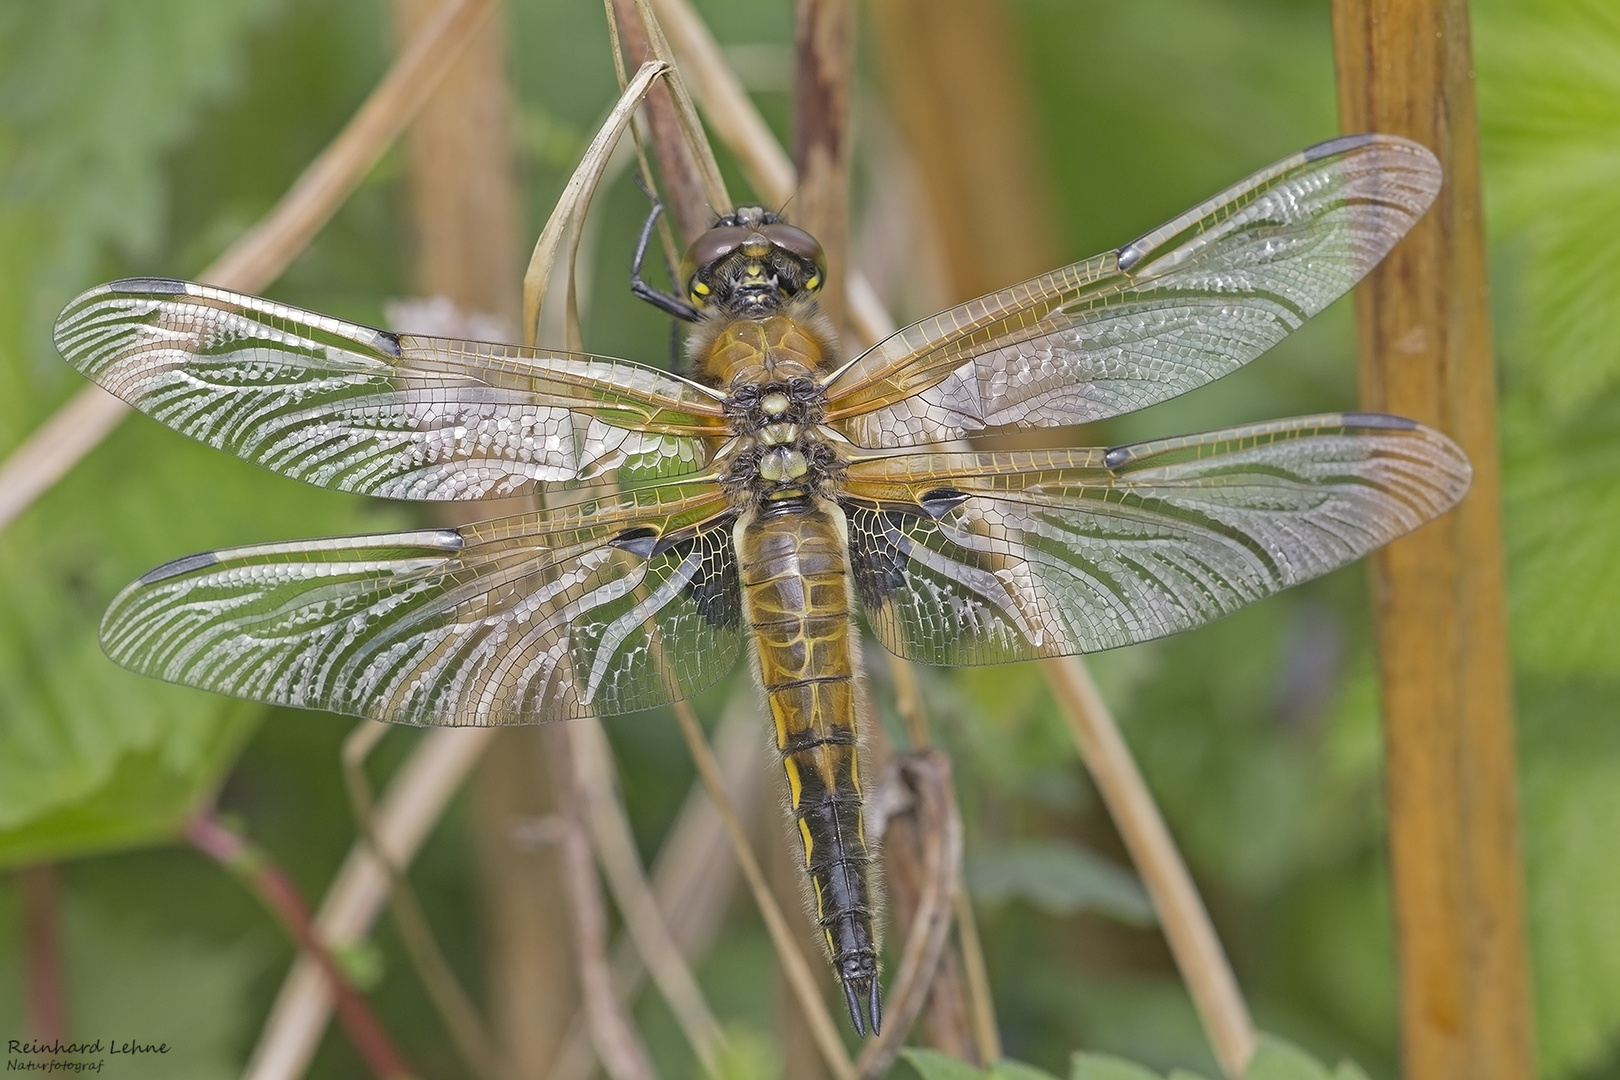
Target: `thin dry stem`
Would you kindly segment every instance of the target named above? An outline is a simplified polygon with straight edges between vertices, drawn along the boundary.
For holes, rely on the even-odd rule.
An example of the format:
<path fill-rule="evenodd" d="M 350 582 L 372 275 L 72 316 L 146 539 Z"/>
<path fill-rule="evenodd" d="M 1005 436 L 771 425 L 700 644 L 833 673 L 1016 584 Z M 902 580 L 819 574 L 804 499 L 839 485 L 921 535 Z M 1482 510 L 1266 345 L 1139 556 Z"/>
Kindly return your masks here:
<path fill-rule="evenodd" d="M 21 926 L 24 943 L 26 1030 L 28 1037 L 39 1042 L 54 1043 L 68 1040 L 68 1017 L 63 968 L 62 944 L 60 930 L 61 890 L 59 869 L 53 862 L 23 867 L 17 874 L 22 913 Z"/>
<path fill-rule="evenodd" d="M 803 1009 L 823 1058 L 837 1080 L 854 1080 L 854 1068 L 838 1036 L 836 1027 L 809 966 L 789 929 L 787 921 L 770 890 L 762 869 L 754 855 L 746 833 L 725 790 L 722 774 L 694 713 L 686 702 L 677 702 L 673 707 L 701 777 L 730 834 L 732 845 L 791 986 Z"/>
<path fill-rule="evenodd" d="M 756 193 L 779 207 L 787 201 L 797 185 L 797 173 L 789 156 L 777 142 L 723 56 L 714 38 L 686 0 L 652 0 L 652 6 L 659 18 L 694 96 L 724 145 L 738 153 L 744 177 Z"/>
<path fill-rule="evenodd" d="M 586 809 L 575 768 L 574 731 L 568 724 L 556 724 L 546 730 L 550 743 L 548 756 L 556 786 L 561 832 L 559 843 L 565 888 L 573 921 L 573 935 L 586 1016 L 597 1057 L 613 1080 L 652 1080 L 655 1074 L 643 1045 L 615 990 L 606 957 L 607 917 L 585 824 Z"/>
<path fill-rule="evenodd" d="M 988 975 L 971 899 L 959 875 L 953 902 L 959 945 L 966 984 L 966 999 L 972 1021 L 974 1038 L 985 1061 L 994 1061 L 1001 1057 L 1001 1048 Z M 913 749 L 920 750 L 931 746 L 926 707 L 914 664 L 891 654 L 885 655 L 894 685 L 896 710 L 907 730 Z"/>
<path fill-rule="evenodd" d="M 311 240 L 430 97 L 494 7 L 492 0 L 447 0 L 401 50 L 393 66 L 334 141 L 306 169 L 273 210 L 204 272 L 201 280 L 227 288 L 250 291 L 271 282 Z"/>
<path fill-rule="evenodd" d="M 478 760 L 495 728 L 443 728 L 427 732 L 391 781 L 373 820 L 377 846 L 395 866 L 407 866 L 449 801 Z M 333 998 L 317 964 L 300 955 L 284 981 L 244 1075 L 244 1080 L 298 1080 L 304 1073 L 332 1014 Z M 340 949 L 363 940 L 389 893 L 388 875 L 369 845 L 357 839 L 328 890 L 315 919 L 315 934 L 330 949 Z"/>
<path fill-rule="evenodd" d="M 795 36 L 794 157 L 801 183 L 794 214 L 799 224 L 819 240 L 826 262 L 829 281 L 845 281 L 847 269 L 851 136 L 851 91 L 853 79 L 854 0 L 797 0 Z M 846 315 L 846 291 L 834 289 L 821 294 L 821 310 L 842 333 Z"/>
<path fill-rule="evenodd" d="M 523 330 L 525 343 L 533 344 L 538 337 L 541 308 L 565 238 L 571 236 L 567 265 L 572 266 L 585 216 L 613 148 L 655 80 L 668 70 L 662 61 L 649 61 L 640 68 L 595 136 L 565 188 L 537 242 L 524 277 Z M 580 352 L 572 273 L 568 277 L 568 349 Z"/>
<path fill-rule="evenodd" d="M 686 956 L 703 955 L 719 933 L 738 874 L 723 822 L 700 779 L 695 779 L 679 814 L 655 860 L 651 884 L 659 910 L 675 941 Z M 753 820 L 762 789 L 756 707 L 752 687 L 735 696 L 722 713 L 715 741 L 726 787 L 743 818 Z M 551 1080 L 587 1080 L 594 1063 L 581 1014 L 576 1014 L 548 1075 Z M 611 964 L 618 993 L 627 1001 L 633 998 L 646 974 L 640 952 L 626 934 L 613 947 Z"/>
<path fill-rule="evenodd" d="M 1168 942 L 1224 1073 L 1233 1079 L 1244 1075 L 1255 1050 L 1256 1035 L 1240 990 L 1210 920 L 1185 865 L 1112 717 L 1084 666 L 1074 657 L 1042 662 L 1043 669 L 1071 729 L 1072 736 L 1103 797 L 1149 893 Z"/>
<path fill-rule="evenodd" d="M 950 782 L 950 762 L 937 750 L 926 750 L 896 758 L 888 770 L 891 782 L 901 783 L 910 792 L 919 835 L 925 840 L 923 885 L 897 971 L 890 988 L 888 1014 L 882 1034 L 869 1040 L 856 1061 L 856 1074 L 864 1080 L 886 1074 L 926 1004 L 933 978 L 948 939 L 953 902 L 961 872 L 962 838 L 960 820 Z"/>
<path fill-rule="evenodd" d="M 386 725 L 363 720 L 345 741 L 342 752 L 343 771 L 351 805 L 363 840 L 368 844 L 389 877 L 391 909 L 411 962 L 466 1065 L 478 1076 L 490 1080 L 512 1080 L 517 1075 L 510 1062 L 504 1060 L 477 1011 L 451 969 L 405 875 L 377 841 L 374 796 L 364 774 L 364 762 L 386 731 Z"/>
<path fill-rule="evenodd" d="M 953 905 L 967 991 L 967 997 L 973 1023 L 974 1036 L 986 1061 L 999 1060 L 1003 1054 L 988 974 L 971 899 L 963 881 L 959 879 Z"/>
<path fill-rule="evenodd" d="M 339 1020 L 355 1049 L 378 1080 L 406 1080 L 413 1075 L 375 1014 L 345 977 L 327 946 L 320 941 L 301 895 L 286 873 L 264 852 L 221 823 L 211 808 L 192 816 L 184 831 L 186 840 L 240 880 L 282 924 L 304 957 L 316 964 L 327 987 L 334 994 Z"/>
<path fill-rule="evenodd" d="M 660 99 L 656 90 L 649 93 L 646 103 L 647 123 L 639 112 L 632 119 L 631 129 L 640 180 L 654 199 L 659 199 L 657 180 L 646 150 L 647 138 L 643 127 L 652 126 L 655 140 L 662 137 L 657 130 L 657 117 L 661 111 L 658 106 Z M 603 0 L 610 41 L 610 50 L 617 80 L 621 94 L 628 88 L 628 79 L 625 67 L 625 53 L 627 45 L 621 34 L 620 21 L 615 9 L 615 0 Z M 661 247 L 665 254 L 666 263 L 672 264 L 678 252 L 670 227 L 671 214 L 666 213 L 659 216 L 656 227 Z M 685 210 L 685 215 L 697 220 L 697 206 Z M 673 109 L 673 103 L 666 100 L 669 109 Z M 639 17 L 636 28 L 640 28 Z"/>
<path fill-rule="evenodd" d="M 789 203 L 799 184 L 797 170 L 722 57 L 712 34 L 686 0 L 651 0 L 668 29 L 677 60 L 688 77 L 693 94 L 725 146 L 736 155 L 757 196 L 779 208 Z M 852 267 L 846 272 L 847 316 L 862 344 L 871 345 L 892 333 L 895 328 L 871 284 L 860 271 Z"/>
<path fill-rule="evenodd" d="M 274 280 L 307 245 L 353 191 L 391 143 L 417 113 L 493 7 L 493 0 L 447 0 L 409 41 L 376 88 L 333 141 L 315 158 L 271 211 L 201 274 L 199 280 L 234 290 L 254 292 Z M 130 407 L 93 384 L 78 392 L 0 464 L 0 531 L 70 470 L 117 426 Z"/>
<path fill-rule="evenodd" d="M 618 796 L 618 786 L 612 764 L 612 752 L 599 722 L 593 718 L 576 723 L 571 733 L 578 779 L 591 838 L 610 889 L 630 935 L 699 1061 L 711 1076 L 719 1076 L 719 1057 L 725 1038 L 665 922 L 658 903 L 645 878 L 627 816 Z"/>
<path fill-rule="evenodd" d="M 647 33 L 649 48 L 653 56 L 669 65 L 672 73 L 667 82 L 686 144 L 697 170 L 697 178 L 712 209 L 728 208 L 731 201 L 709 142 L 700 122 L 692 96 L 676 65 L 675 55 L 647 0 L 633 0 Z"/>

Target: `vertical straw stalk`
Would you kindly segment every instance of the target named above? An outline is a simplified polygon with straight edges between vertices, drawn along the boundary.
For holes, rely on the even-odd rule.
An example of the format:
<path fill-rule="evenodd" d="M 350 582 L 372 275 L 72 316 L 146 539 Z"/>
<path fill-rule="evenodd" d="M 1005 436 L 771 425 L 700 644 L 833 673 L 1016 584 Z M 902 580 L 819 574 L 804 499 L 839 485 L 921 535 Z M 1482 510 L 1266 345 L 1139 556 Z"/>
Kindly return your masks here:
<path fill-rule="evenodd" d="M 1494 371 L 1482 217 L 1480 168 L 1467 6 L 1462 0 L 1336 0 L 1333 8 L 1341 122 L 1345 131 L 1380 131 L 1412 137 L 1436 152 L 1446 183 L 1432 209 L 1356 291 L 1362 406 L 1411 417 L 1448 433 L 1467 452 L 1475 470 L 1471 491 L 1453 512 L 1372 556 L 1373 594 L 1380 662 L 1393 903 L 1399 958 L 1403 1073 L 1412 1080 L 1524 1080 L 1534 1069 L 1505 594 Z"/>
<path fill-rule="evenodd" d="M 557 796 L 563 878 L 572 917 L 572 932 L 588 1029 L 599 1061 L 612 1080 L 651 1080 L 655 1075 L 643 1043 L 614 987 L 607 959 L 607 932 L 606 911 L 587 832 L 585 798 L 575 766 L 573 743 L 577 736 L 572 724 L 554 724 L 546 729 L 548 759 Z"/>

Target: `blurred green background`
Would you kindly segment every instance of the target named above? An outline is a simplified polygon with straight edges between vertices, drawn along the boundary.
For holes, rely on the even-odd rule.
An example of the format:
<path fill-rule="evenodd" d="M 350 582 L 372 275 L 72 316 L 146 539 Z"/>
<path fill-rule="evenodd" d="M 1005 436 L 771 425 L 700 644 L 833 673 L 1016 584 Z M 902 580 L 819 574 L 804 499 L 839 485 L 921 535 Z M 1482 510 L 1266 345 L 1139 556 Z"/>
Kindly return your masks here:
<path fill-rule="evenodd" d="M 235 543 L 403 527 L 417 510 L 317 491 L 220 455 L 135 418 L 0 536 L 0 867 L 60 860 L 71 1033 L 175 1037 L 180 1052 L 146 1076 L 199 1078 L 237 1075 L 292 953 L 284 937 L 237 883 L 170 836 L 194 800 L 223 783 L 222 805 L 317 898 L 354 836 L 336 759 L 346 720 L 257 708 L 137 678 L 102 658 L 94 629 L 109 598 L 130 578 L 175 555 Z M 1620 204 L 1620 10 L 1606 0 L 1479 0 L 1473 5 L 1497 341 L 1524 829 L 1540 1065 L 1547 1078 L 1620 1079 Z M 8 453 L 81 384 L 49 343 L 55 312 L 82 288 L 127 274 L 194 275 L 264 212 L 350 114 L 385 68 L 392 36 L 386 3 L 307 0 L 0 0 L 0 454 Z M 1328 1059 L 1350 1055 L 1375 1078 L 1395 1075 L 1395 983 L 1379 779 L 1380 739 L 1363 567 L 1353 567 L 1195 633 L 1094 658 L 1093 667 L 1203 889 L 1259 1024 Z M 1216 1070 L 1115 835 L 1077 762 L 1039 677 L 1008 667 L 926 674 L 925 688 L 965 803 L 968 861 L 1008 1054 L 1059 1071 L 1074 1048 L 1114 1051 L 1153 1066 Z M 1120 244 L 1257 167 L 1337 133 L 1327 0 L 1017 0 L 1010 5 L 1065 261 Z M 615 92 L 600 6 L 583 0 L 513 0 L 507 11 L 518 110 L 515 127 L 530 241 Z M 411 293 L 405 155 L 392 151 L 269 295 L 379 325 L 385 300 Z M 1355 382 L 1348 305 L 1340 304 L 1250 368 L 1206 390 L 1111 425 L 1109 442 L 1353 405 Z M 663 362 L 668 323 L 628 297 L 623 273 L 645 203 L 624 179 L 603 201 L 585 344 L 594 351 Z M 655 851 L 691 778 L 674 725 L 656 712 L 610 724 L 644 856 Z M 480 939 L 465 808 L 457 804 L 411 872 L 464 981 L 480 987 Z M 724 1021 L 771 1051 L 776 985 L 763 929 L 741 901 L 700 975 Z M 790 5 L 713 0 L 698 5 L 736 58 L 766 116 L 785 134 Z M 374 1003 L 408 1056 L 428 1077 L 464 1076 L 385 922 L 376 934 Z M 0 874 L 0 1039 L 24 1034 L 19 889 Z M 645 995 L 642 1023 L 666 1077 L 696 1074 L 655 995 Z M 864 141 L 885 122 L 881 77 L 865 70 L 856 108 Z M 358 1076 L 352 1050 L 330 1033 L 310 1076 Z M 379 775 L 417 734 L 392 736 Z"/>

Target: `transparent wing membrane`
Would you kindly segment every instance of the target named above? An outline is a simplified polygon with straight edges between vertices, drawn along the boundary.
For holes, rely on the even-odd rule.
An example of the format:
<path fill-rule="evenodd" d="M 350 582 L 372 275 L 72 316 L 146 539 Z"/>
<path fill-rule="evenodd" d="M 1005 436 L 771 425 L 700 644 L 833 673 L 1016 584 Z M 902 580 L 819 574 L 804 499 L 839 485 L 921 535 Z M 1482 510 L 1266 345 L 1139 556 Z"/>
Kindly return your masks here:
<path fill-rule="evenodd" d="M 112 393 L 183 434 L 296 479 L 340 490 L 404 499 L 452 500 L 525 494 L 545 485 L 589 481 L 617 468 L 649 476 L 673 476 L 701 469 L 709 452 L 702 435 L 725 434 L 718 396 L 679 377 L 625 361 L 483 343 L 398 335 L 211 287 L 163 279 L 128 279 L 87 292 L 65 308 L 54 329 L 58 348 L 70 363 Z"/>
<path fill-rule="evenodd" d="M 998 453 L 909 454 L 868 460 L 851 467 L 846 493 L 853 574 L 872 629 L 883 645 L 905 658 L 934 664 L 971 665 L 1094 651 L 1142 641 L 1202 625 L 1256 600 L 1344 565 L 1445 512 L 1462 497 L 1472 477 L 1465 455 L 1445 436 L 1409 421 L 1375 414 L 1335 414 L 1295 419 L 1116 448 Z"/>
<path fill-rule="evenodd" d="M 695 694 L 725 675 L 736 659 L 743 633 L 727 504 L 709 488 L 646 489 L 572 507 L 461 528 L 241 547 L 177 560 L 142 577 L 116 597 L 102 622 L 102 644 L 113 660 L 144 674 L 237 697 L 413 724 L 504 725 L 637 711 Z"/>
<path fill-rule="evenodd" d="M 1146 407 L 1218 379 L 1260 355 L 1346 291 L 1376 264 L 1428 208 L 1440 188 L 1441 171 L 1433 155 L 1416 143 L 1389 136 L 1360 134 L 1323 143 L 1256 174 L 1127 246 L 974 300 L 903 329 L 842 370 L 828 386 L 829 414 L 859 446 L 882 448 L 941 442 L 999 426 L 1044 427 L 1088 422 Z"/>

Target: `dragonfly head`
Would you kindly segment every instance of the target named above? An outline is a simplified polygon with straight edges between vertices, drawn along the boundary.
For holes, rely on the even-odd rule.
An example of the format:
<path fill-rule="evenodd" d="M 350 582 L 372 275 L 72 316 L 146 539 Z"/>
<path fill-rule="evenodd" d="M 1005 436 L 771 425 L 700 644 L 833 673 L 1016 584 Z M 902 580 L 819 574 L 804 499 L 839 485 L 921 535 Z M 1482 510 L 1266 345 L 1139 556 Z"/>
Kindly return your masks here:
<path fill-rule="evenodd" d="M 680 278 L 686 290 L 687 300 L 701 312 L 720 311 L 743 317 L 760 318 L 782 308 L 789 300 L 818 292 L 826 278 L 825 257 L 820 245 L 810 234 L 781 220 L 780 216 L 758 207 L 742 207 L 723 217 L 691 244 L 681 262 Z"/>

